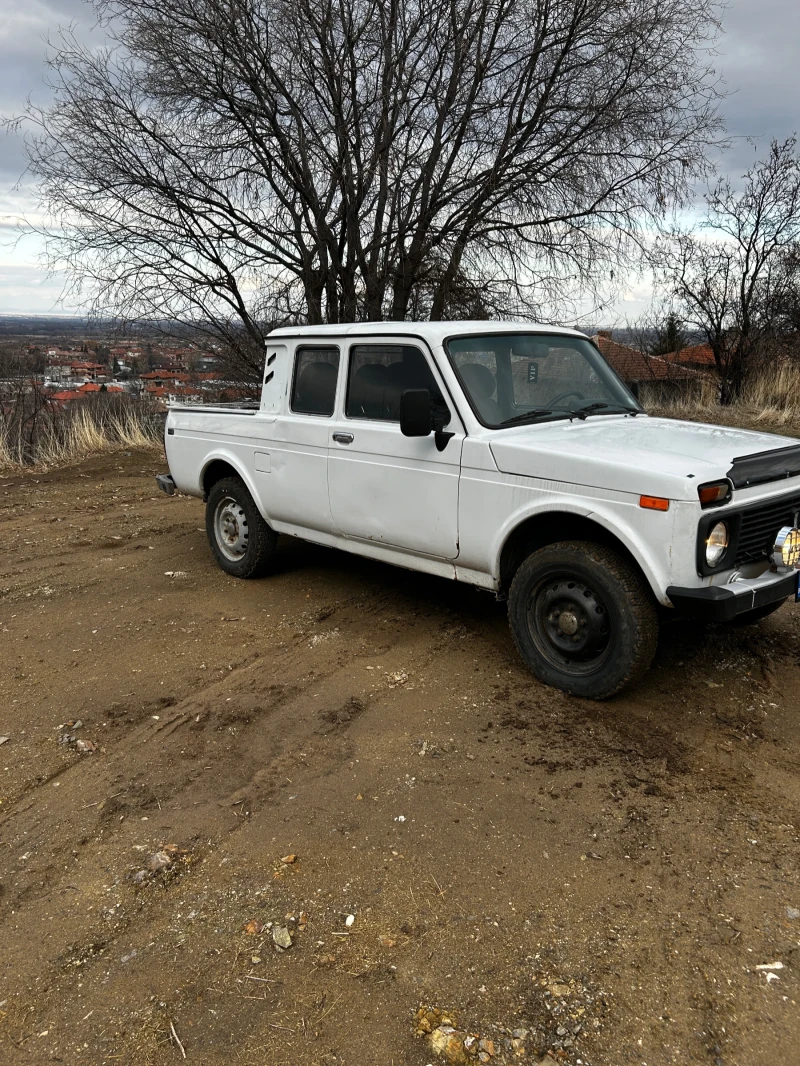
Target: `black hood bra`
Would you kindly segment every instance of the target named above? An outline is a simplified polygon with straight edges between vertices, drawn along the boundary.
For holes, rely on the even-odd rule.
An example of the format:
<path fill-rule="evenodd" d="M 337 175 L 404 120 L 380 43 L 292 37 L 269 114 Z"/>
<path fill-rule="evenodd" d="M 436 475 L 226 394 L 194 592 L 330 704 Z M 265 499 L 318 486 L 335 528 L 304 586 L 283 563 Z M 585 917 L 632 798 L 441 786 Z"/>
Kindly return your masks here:
<path fill-rule="evenodd" d="M 727 476 L 735 488 L 747 487 L 790 478 L 800 475 L 800 444 L 789 447 L 766 451 L 735 458 Z"/>

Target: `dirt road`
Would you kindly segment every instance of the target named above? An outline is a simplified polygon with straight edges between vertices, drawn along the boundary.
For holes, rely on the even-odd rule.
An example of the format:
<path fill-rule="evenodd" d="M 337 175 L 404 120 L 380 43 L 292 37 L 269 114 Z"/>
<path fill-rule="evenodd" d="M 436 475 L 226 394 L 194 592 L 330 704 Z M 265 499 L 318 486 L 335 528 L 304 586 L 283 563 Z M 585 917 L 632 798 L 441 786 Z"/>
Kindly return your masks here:
<path fill-rule="evenodd" d="M 788 606 L 756 630 L 665 626 L 656 663 L 643 685 L 604 705 L 576 700 L 536 684 L 514 654 L 502 606 L 486 594 L 293 541 L 283 544 L 279 572 L 259 582 L 237 582 L 215 568 L 206 545 L 201 502 L 157 495 L 152 476 L 163 464 L 151 454 L 94 459 L 65 472 L 0 478 L 0 735 L 10 738 L 0 746 L 0 1063 L 215 1064 L 266 1066 L 422 1066 L 436 1060 L 424 1034 L 445 1016 L 485 1041 L 471 1061 L 593 1064 L 757 1066 L 800 1062 L 800 872 L 797 859 L 800 810 L 800 612 Z"/>

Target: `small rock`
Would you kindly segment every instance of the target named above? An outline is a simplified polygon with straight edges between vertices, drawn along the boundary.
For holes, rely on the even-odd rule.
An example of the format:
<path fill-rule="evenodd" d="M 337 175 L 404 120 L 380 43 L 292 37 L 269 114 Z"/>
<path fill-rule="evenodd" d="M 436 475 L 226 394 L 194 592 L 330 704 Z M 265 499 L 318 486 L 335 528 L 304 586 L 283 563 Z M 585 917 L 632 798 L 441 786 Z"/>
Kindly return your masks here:
<path fill-rule="evenodd" d="M 288 929 L 282 926 L 274 926 L 272 930 L 272 935 L 273 941 L 276 947 L 282 950 L 286 950 L 292 947 L 293 943 L 292 937 Z"/>
<path fill-rule="evenodd" d="M 297 855 L 292 853 L 288 855 L 281 858 L 280 862 L 286 865 L 290 865 L 295 863 L 297 859 Z"/>
<path fill-rule="evenodd" d="M 491 1039 L 481 1038 L 478 1044 L 479 1052 L 484 1053 L 491 1058 L 496 1054 L 495 1044 Z"/>
<path fill-rule="evenodd" d="M 153 872 L 157 872 L 167 868 L 172 862 L 172 857 L 166 851 L 162 850 L 153 854 L 148 861 L 148 869 Z"/>
<path fill-rule="evenodd" d="M 257 935 L 261 933 L 264 927 L 262 923 L 257 919 L 251 919 L 244 924 L 243 931 L 248 935 Z"/>
<path fill-rule="evenodd" d="M 90 754 L 97 751 L 97 745 L 94 741 L 80 739 L 76 743 L 76 750 L 82 754 Z"/>
<path fill-rule="evenodd" d="M 0 745 L 2 745 L 6 743 L 10 740 L 10 736 L 0 736 Z"/>
<path fill-rule="evenodd" d="M 469 1055 L 464 1046 L 464 1041 L 468 1034 L 448 1026 L 440 1026 L 432 1031 L 429 1038 L 432 1050 L 446 1061 L 451 1066 L 467 1066 L 469 1059 Z"/>
<path fill-rule="evenodd" d="M 133 874 L 131 878 L 132 882 L 136 884 L 140 884 L 147 880 L 149 876 L 149 871 L 142 869 Z"/>
<path fill-rule="evenodd" d="M 351 914 L 348 914 L 345 920 L 345 924 L 348 928 L 352 927 L 355 921 L 355 915 Z"/>
<path fill-rule="evenodd" d="M 800 909 L 790 906 L 786 906 L 786 916 L 791 920 L 795 920 L 800 919 Z M 3 740 L 8 738 L 0 738 L 0 744 Z"/>

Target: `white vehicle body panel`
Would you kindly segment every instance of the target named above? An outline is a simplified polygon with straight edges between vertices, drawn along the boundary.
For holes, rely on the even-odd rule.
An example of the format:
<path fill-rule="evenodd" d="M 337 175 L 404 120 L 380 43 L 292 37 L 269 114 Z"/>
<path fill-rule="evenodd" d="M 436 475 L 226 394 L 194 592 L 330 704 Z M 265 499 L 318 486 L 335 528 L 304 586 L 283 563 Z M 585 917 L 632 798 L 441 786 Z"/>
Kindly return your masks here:
<path fill-rule="evenodd" d="M 777 435 L 637 415 L 617 414 L 496 429 L 485 428 L 472 410 L 444 347 L 448 336 L 516 330 L 582 336 L 574 331 L 520 323 L 378 323 L 279 330 L 269 336 L 260 408 L 251 412 L 205 407 L 173 407 L 168 414 L 166 447 L 171 475 L 179 492 L 204 496 L 204 478 L 214 462 L 225 462 L 242 478 L 267 522 L 276 530 L 398 565 L 499 590 L 504 546 L 520 525 L 546 518 L 567 525 L 567 515 L 591 521 L 611 534 L 636 561 L 658 601 L 669 606 L 668 586 L 694 588 L 731 581 L 731 569 L 701 577 L 696 563 L 697 525 L 702 516 L 697 486 L 726 478 L 735 458 L 775 450 L 800 443 Z M 349 347 L 355 338 L 375 343 L 416 345 L 425 355 L 450 408 L 452 437 L 441 452 L 431 437 L 403 438 L 397 422 L 346 418 L 345 397 Z M 340 353 L 335 409 L 330 416 L 295 413 L 289 408 L 295 348 L 310 343 L 338 346 Z M 736 490 L 730 503 L 714 511 L 721 517 L 735 509 L 800 491 L 800 475 Z M 639 505 L 642 494 L 670 500 L 667 512 L 646 509 Z M 743 576 L 754 579 L 769 569 L 766 560 L 742 567 Z M 353 435 L 350 442 L 335 441 L 334 433 Z"/>

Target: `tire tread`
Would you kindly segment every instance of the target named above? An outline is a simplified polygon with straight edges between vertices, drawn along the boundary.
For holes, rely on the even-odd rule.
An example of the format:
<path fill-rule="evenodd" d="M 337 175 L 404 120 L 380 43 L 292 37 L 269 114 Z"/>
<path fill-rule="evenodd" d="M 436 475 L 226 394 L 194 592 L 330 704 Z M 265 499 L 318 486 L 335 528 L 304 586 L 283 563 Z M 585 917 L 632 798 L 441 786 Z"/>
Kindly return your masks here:
<path fill-rule="evenodd" d="M 542 554 L 556 549 L 560 552 L 576 553 L 576 561 L 585 562 L 587 558 L 608 571 L 629 604 L 636 621 L 636 636 L 626 668 L 608 685 L 590 694 L 565 686 L 566 690 L 592 699 L 605 699 L 617 693 L 627 686 L 641 679 L 651 664 L 658 644 L 659 626 L 655 601 L 642 576 L 614 550 L 602 544 L 586 541 L 566 541 L 548 545 L 531 553 L 517 569 L 509 589 L 509 622 L 515 645 L 522 658 L 539 678 L 547 683 L 552 683 L 543 678 L 535 663 L 531 662 L 513 618 L 513 608 L 521 594 L 520 590 L 528 578 L 531 569 L 541 561 Z"/>
<path fill-rule="evenodd" d="M 243 579 L 259 578 L 269 571 L 273 563 L 278 537 L 261 515 L 252 497 L 242 479 L 235 477 L 228 477 L 214 483 L 208 495 L 206 514 L 206 531 L 213 554 L 220 567 L 228 574 Z M 228 494 L 238 501 L 247 512 L 249 534 L 247 551 L 239 562 L 233 563 L 222 555 L 217 546 L 213 526 L 214 499 L 221 494 Z"/>

